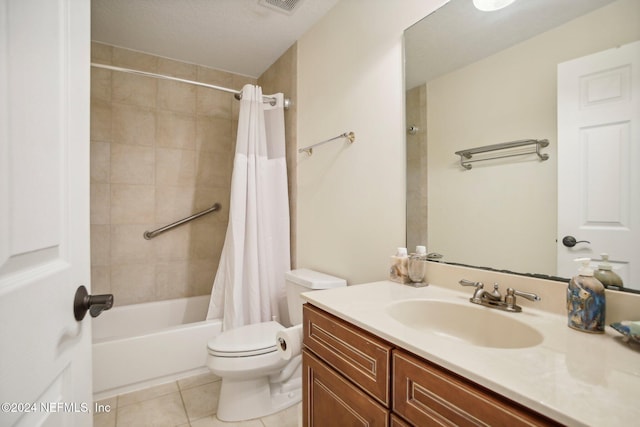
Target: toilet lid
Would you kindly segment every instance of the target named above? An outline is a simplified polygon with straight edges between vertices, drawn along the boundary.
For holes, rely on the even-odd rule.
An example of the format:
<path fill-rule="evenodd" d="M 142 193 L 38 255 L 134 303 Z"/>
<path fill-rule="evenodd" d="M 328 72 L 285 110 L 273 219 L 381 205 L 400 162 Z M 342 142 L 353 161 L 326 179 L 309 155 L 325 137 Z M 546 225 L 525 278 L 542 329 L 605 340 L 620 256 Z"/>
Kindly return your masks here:
<path fill-rule="evenodd" d="M 208 342 L 208 350 L 211 355 L 223 357 L 238 357 L 258 355 L 277 351 L 276 342 L 276 333 L 284 328 L 282 325 L 274 321 L 247 325 L 224 332 L 214 338 Z"/>

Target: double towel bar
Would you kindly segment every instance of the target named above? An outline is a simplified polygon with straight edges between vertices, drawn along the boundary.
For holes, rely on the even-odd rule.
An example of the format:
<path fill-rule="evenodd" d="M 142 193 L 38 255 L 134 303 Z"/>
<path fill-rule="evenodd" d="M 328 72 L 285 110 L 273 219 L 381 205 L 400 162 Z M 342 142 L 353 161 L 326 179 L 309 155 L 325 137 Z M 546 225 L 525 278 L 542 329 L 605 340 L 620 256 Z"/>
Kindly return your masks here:
<path fill-rule="evenodd" d="M 200 217 L 218 210 L 222 207 L 219 203 L 215 203 L 212 207 L 170 224 L 152 231 L 146 231 L 142 234 L 147 241 L 169 230 L 184 224 Z"/>
<path fill-rule="evenodd" d="M 468 170 L 473 167 L 470 163 L 495 159 L 531 154 L 536 154 L 541 161 L 547 160 L 550 155 L 540 153 L 540 148 L 549 146 L 549 141 L 545 139 L 538 140 L 534 139 L 526 139 L 524 140 L 520 140 L 496 144 L 469 149 L 461 150 L 454 153 L 460 156 L 460 162 L 461 166 Z M 535 150 L 522 152 L 511 152 L 506 154 L 473 160 L 470 160 L 474 154 L 503 150 L 522 147 L 531 145 L 535 145 Z"/>

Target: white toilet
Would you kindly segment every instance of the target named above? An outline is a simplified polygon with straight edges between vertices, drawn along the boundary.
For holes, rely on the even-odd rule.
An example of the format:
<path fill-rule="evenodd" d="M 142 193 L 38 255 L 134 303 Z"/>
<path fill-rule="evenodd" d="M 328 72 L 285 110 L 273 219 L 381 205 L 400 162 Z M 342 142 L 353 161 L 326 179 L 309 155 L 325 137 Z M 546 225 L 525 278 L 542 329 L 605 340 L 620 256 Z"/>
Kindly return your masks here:
<path fill-rule="evenodd" d="M 249 325 L 224 332 L 208 342 L 208 356 L 207 365 L 214 374 L 222 378 L 217 417 L 223 421 L 238 421 L 262 417 L 280 411 L 301 401 L 302 387 L 301 354 L 296 355 L 285 361 L 277 349 L 276 333 L 286 327 L 277 322 L 271 321 L 262 323 Z M 293 325 L 302 324 L 302 306 L 304 301 L 299 295 L 304 292 L 346 286 L 346 280 L 307 269 L 298 269 L 286 273 L 287 303 L 290 320 Z"/>

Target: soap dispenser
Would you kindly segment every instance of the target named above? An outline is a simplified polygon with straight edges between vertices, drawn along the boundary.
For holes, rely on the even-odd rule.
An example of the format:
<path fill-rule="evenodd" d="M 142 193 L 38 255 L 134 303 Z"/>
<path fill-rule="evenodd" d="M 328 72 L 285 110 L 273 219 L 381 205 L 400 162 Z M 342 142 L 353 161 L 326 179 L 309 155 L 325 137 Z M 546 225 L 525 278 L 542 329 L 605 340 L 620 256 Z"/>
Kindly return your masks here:
<path fill-rule="evenodd" d="M 594 271 L 594 277 L 596 278 L 606 287 L 623 288 L 623 282 L 620 276 L 614 272 L 611 265 L 608 261 L 609 259 L 609 255 L 605 253 L 601 253 L 602 262 L 598 266 L 598 270 Z"/>
<path fill-rule="evenodd" d="M 568 326 L 574 329 L 585 332 L 594 333 L 604 333 L 606 304 L 605 301 L 605 289 L 602 283 L 594 277 L 594 270 L 589 266 L 590 258 L 579 258 L 574 260 L 582 264 L 577 275 L 571 279 L 568 285 L 567 292 Z"/>

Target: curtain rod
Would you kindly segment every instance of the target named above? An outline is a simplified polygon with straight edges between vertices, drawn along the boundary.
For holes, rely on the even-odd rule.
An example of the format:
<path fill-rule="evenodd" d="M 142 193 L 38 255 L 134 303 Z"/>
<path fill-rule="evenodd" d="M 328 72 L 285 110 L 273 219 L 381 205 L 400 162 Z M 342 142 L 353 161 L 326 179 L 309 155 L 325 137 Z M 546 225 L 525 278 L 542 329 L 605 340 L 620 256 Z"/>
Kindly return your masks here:
<path fill-rule="evenodd" d="M 234 94 L 234 97 L 239 100 L 242 98 L 242 92 L 237 90 L 205 83 L 169 76 L 143 71 L 108 65 L 95 63 L 91 62 L 91 67 L 101 68 L 114 71 L 118 71 L 145 76 L 180 82 L 208 88 L 222 91 Z M 264 99 L 265 97 L 271 105 L 275 105 L 277 101 L 275 97 L 266 95 L 262 95 Z M 284 108 L 288 109 L 291 103 L 289 98 L 284 98 Z"/>

